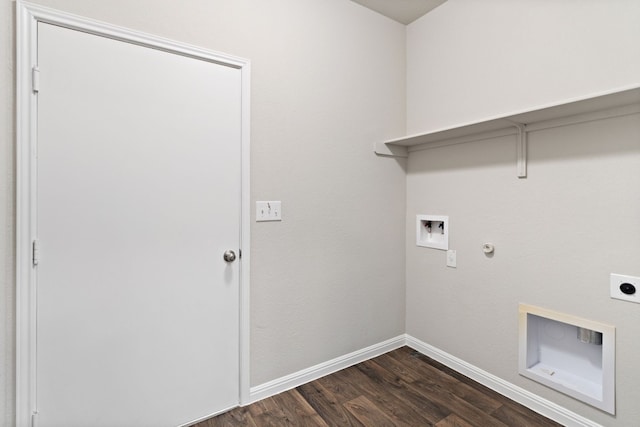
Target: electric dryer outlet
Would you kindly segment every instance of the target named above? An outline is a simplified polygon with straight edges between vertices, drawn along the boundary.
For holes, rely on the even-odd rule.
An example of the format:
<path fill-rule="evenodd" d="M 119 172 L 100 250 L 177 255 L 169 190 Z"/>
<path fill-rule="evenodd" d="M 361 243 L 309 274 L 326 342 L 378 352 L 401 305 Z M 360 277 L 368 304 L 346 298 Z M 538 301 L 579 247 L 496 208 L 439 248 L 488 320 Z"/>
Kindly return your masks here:
<path fill-rule="evenodd" d="M 640 303 L 640 277 L 637 277 L 612 273 L 610 276 L 610 294 L 611 298 L 637 303 Z"/>

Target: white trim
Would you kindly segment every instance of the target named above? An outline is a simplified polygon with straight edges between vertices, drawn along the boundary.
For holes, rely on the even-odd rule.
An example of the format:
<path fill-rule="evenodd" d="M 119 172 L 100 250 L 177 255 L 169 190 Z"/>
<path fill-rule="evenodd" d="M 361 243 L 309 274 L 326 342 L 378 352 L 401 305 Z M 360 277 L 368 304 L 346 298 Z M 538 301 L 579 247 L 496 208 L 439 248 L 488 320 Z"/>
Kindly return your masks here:
<path fill-rule="evenodd" d="M 406 345 L 423 354 L 449 367 L 483 385 L 513 400 L 542 415 L 568 427 L 603 427 L 596 423 L 515 385 L 485 371 L 458 358 L 411 336 L 406 335 Z"/>
<path fill-rule="evenodd" d="M 599 424 L 504 380 L 439 349 L 421 341 L 409 335 L 405 334 L 388 340 L 288 375 L 251 388 L 249 399 L 241 404 L 244 406 L 269 397 L 292 389 L 330 374 L 389 352 L 405 345 L 451 368 L 475 381 L 544 416 L 568 427 L 604 427 Z"/>
<path fill-rule="evenodd" d="M 164 51 L 218 63 L 237 68 L 244 68 L 250 62 L 246 59 L 223 53 L 213 51 L 196 46 L 176 41 L 159 36 L 129 29 L 108 23 L 56 10 L 24 1 L 16 0 L 18 12 L 25 15 L 24 23 L 28 25 L 40 22 L 51 24 L 96 35 Z"/>
<path fill-rule="evenodd" d="M 37 117 L 37 98 L 32 90 L 32 69 L 37 60 L 36 52 L 37 30 L 32 18 L 18 1 L 16 5 L 17 45 L 16 100 L 17 104 L 16 117 L 16 271 L 16 425 L 21 427 L 29 425 L 36 408 L 35 403 L 35 368 L 30 362 L 35 359 L 35 300 L 34 287 L 36 271 L 33 267 L 30 252 L 35 235 L 35 221 L 33 209 L 35 193 L 32 188 L 35 178 L 35 170 L 31 167 L 34 154 Z"/>
<path fill-rule="evenodd" d="M 249 395 L 249 338 L 250 324 L 249 317 L 250 265 L 250 108 L 250 64 L 248 60 L 97 21 L 17 0 L 16 5 L 17 39 L 17 53 L 16 170 L 16 382 L 16 427 L 28 427 L 36 407 L 35 396 L 35 329 L 36 323 L 35 294 L 36 272 L 31 263 L 31 245 L 36 236 L 35 206 L 35 158 L 37 114 L 37 97 L 32 90 L 32 68 L 37 65 L 37 22 L 43 22 L 96 35 L 237 68 L 241 71 L 242 97 L 241 183 L 241 248 L 242 252 L 239 295 L 240 313 L 240 370 L 238 403 L 246 401 Z"/>
<path fill-rule="evenodd" d="M 277 394 L 294 388 L 330 374 L 362 362 L 376 357 L 401 347 L 405 346 L 405 336 L 403 335 L 385 341 L 308 368 L 251 388 L 250 399 L 246 404 L 252 403 Z"/>
<path fill-rule="evenodd" d="M 249 398 L 250 380 L 250 257 L 251 204 L 250 181 L 250 83 L 251 64 L 249 60 L 243 60 L 241 79 L 242 91 L 242 104 L 241 169 L 241 207 L 240 290 L 240 317 L 239 321 L 240 345 L 240 356 L 239 375 L 240 391 L 239 402 L 240 406 Z"/>

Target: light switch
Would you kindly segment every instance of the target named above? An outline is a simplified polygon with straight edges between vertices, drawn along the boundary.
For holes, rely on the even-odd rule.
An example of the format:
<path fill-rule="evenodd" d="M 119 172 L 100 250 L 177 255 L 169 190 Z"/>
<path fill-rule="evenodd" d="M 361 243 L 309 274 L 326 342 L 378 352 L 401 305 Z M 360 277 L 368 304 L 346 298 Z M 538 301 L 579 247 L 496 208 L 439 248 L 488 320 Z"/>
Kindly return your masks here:
<path fill-rule="evenodd" d="M 256 201 L 256 222 L 267 221 L 282 221 L 281 201 Z"/>
<path fill-rule="evenodd" d="M 457 264 L 457 257 L 456 250 L 447 250 L 446 255 L 447 253 L 447 266 L 450 267 L 456 268 Z"/>

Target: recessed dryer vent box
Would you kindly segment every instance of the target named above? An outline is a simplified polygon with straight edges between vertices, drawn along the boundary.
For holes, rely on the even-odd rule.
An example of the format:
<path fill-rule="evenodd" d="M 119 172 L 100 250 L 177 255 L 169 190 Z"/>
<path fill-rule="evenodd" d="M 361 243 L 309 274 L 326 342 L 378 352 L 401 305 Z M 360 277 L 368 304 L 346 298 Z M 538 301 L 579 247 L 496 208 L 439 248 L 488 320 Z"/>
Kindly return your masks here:
<path fill-rule="evenodd" d="M 416 242 L 417 246 L 425 247 L 443 250 L 449 250 L 449 242 L 448 225 L 449 223 L 448 216 L 428 215 L 417 215 L 417 233 Z"/>
<path fill-rule="evenodd" d="M 615 414 L 615 327 L 536 307 L 521 304 L 519 310 L 519 373 L 524 376 L 593 406 L 609 413 Z"/>

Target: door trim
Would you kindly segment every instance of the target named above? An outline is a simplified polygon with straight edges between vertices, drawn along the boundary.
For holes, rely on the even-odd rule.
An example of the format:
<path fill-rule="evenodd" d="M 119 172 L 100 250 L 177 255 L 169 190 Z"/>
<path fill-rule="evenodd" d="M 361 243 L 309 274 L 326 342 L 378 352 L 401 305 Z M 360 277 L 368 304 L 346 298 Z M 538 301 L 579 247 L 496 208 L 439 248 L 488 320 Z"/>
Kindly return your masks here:
<path fill-rule="evenodd" d="M 36 288 L 37 272 L 32 263 L 32 244 L 37 239 L 36 217 L 37 197 L 36 193 L 37 93 L 33 91 L 34 68 L 37 64 L 37 24 L 41 22 L 121 41 L 237 68 L 241 71 L 241 218 L 240 241 L 241 247 L 239 297 L 239 388 L 238 405 L 250 401 L 249 353 L 250 227 L 250 64 L 249 60 L 213 51 L 78 16 L 17 0 L 16 7 L 17 43 L 16 173 L 16 426 L 28 427 L 36 410 L 36 313 Z"/>

